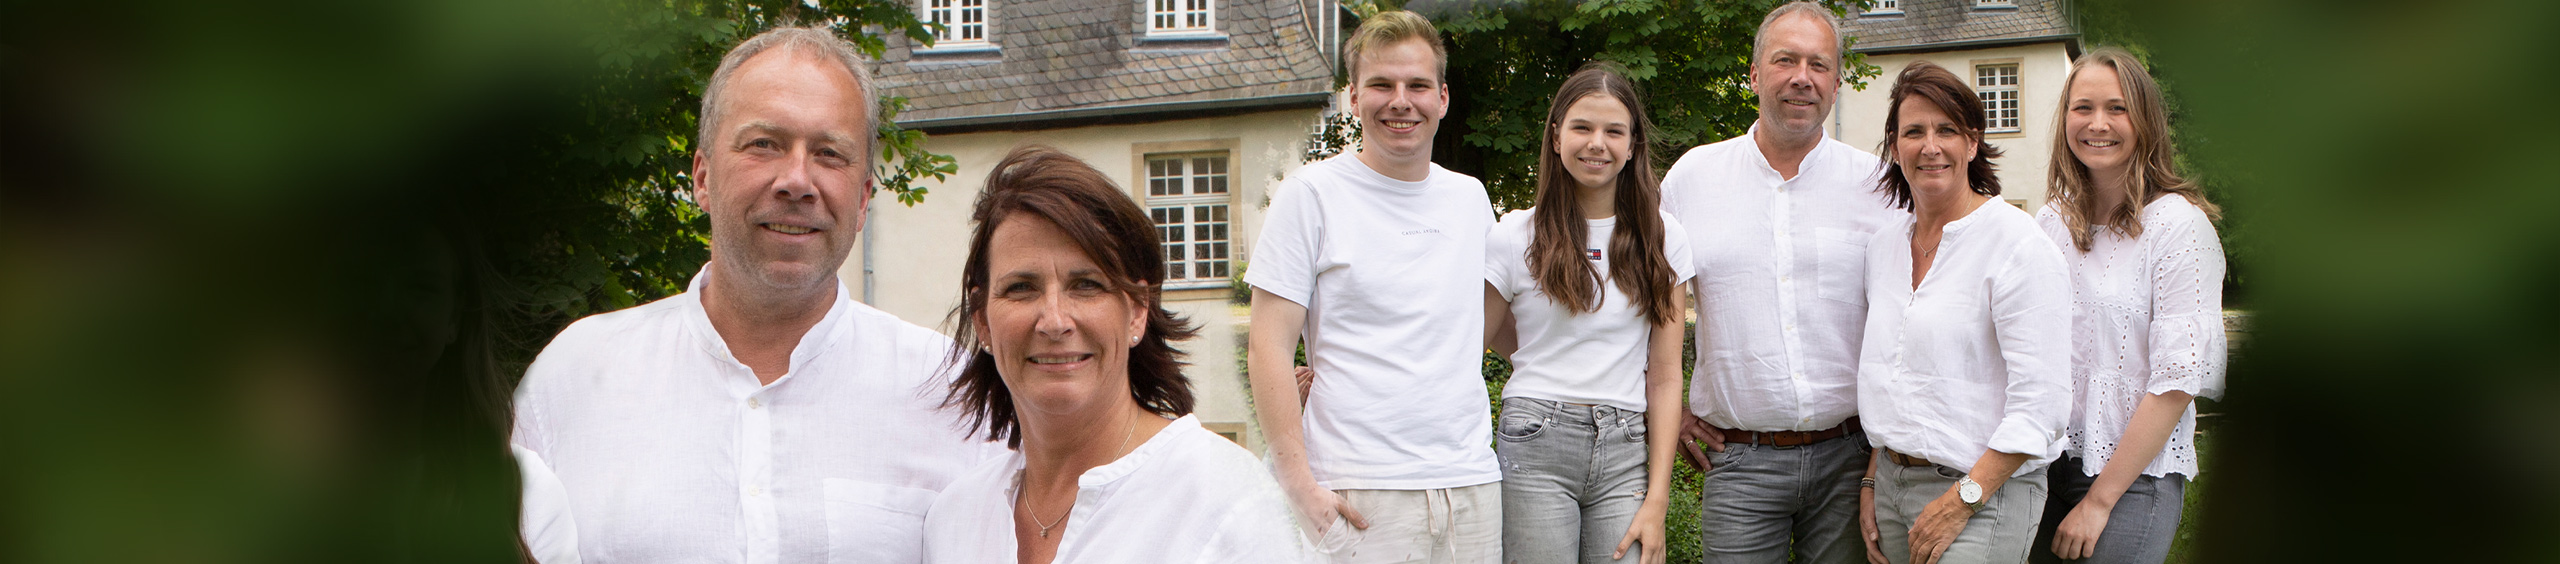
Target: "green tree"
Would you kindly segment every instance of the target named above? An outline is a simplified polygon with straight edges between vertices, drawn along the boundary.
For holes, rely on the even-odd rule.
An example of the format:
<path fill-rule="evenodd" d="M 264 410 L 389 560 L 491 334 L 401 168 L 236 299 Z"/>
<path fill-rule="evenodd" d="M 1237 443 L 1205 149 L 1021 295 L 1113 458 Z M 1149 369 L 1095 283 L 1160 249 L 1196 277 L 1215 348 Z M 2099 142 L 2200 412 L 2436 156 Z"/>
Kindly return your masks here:
<path fill-rule="evenodd" d="M 1687 148 L 1740 135 L 1757 116 L 1756 97 L 1747 84 L 1748 63 L 1758 23 L 1781 0 L 1507 0 L 1435 9 L 1415 4 L 1438 23 L 1449 46 L 1450 110 L 1435 141 L 1434 160 L 1446 167 L 1484 180 L 1498 208 L 1519 209 L 1532 206 L 1541 131 L 1554 92 L 1570 74 L 1589 61 L 1611 61 L 1623 65 L 1644 90 L 1656 133 L 1653 145 L 1657 166 L 1665 169 Z M 1850 87 L 1864 89 L 1865 79 L 1880 75 L 1880 70 L 1853 53 L 1846 60 Z M 1827 2 L 1838 16 L 1858 7 L 1853 2 Z"/>

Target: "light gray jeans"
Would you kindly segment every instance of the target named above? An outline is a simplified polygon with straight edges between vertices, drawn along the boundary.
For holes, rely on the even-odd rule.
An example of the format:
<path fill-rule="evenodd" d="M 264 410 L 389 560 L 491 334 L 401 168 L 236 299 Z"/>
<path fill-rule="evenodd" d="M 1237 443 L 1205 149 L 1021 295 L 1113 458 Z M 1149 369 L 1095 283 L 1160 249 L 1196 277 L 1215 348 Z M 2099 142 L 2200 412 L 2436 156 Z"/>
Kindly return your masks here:
<path fill-rule="evenodd" d="M 1643 413 L 1604 405 L 1588 406 L 1524 397 L 1505 398 L 1497 430 L 1497 449 L 1503 471 L 1503 544 L 1506 563 L 1636 562 L 1642 553 L 1632 546 L 1622 560 L 1609 557 L 1630 527 L 1642 503 L 1646 481 L 1646 430 Z"/>
<path fill-rule="evenodd" d="M 1723 452 L 1707 452 L 1710 464 L 1703 481 L 1700 519 L 1703 561 L 1712 564 L 1755 564 L 1788 562 L 1792 551 L 1796 562 L 1828 564 L 1865 564 L 1865 551 L 1858 533 L 1858 488 L 1869 455 L 1864 434 L 1852 433 L 1839 438 L 1794 447 L 1725 443 Z"/>
<path fill-rule="evenodd" d="M 2027 560 L 2047 498 L 2047 468 L 2039 468 L 2027 474 L 2010 478 L 1998 490 L 1990 492 L 1985 507 L 1973 515 L 1939 561 L 1949 563 L 2021 563 Z M 1905 467 L 1886 459 L 1877 460 L 1876 519 L 1880 538 L 1879 547 L 1890 562 L 1905 564 L 1910 561 L 1909 534 L 1914 522 L 1928 503 L 1949 491 L 1965 474 L 1948 466 Z"/>
<path fill-rule="evenodd" d="M 2085 562 L 2110 564 L 2127 563 L 2158 563 L 2165 560 L 2172 546 L 2182 514 L 2185 477 L 2176 473 L 2166 477 L 2139 476 L 2118 499 L 2099 538 L 2091 559 L 2063 560 L 2052 552 L 2053 541 L 2061 521 L 2083 500 L 2096 477 L 2085 475 L 2084 458 L 2067 455 L 2048 468 L 2053 490 L 2031 551 L 2030 561 L 2040 563 Z"/>

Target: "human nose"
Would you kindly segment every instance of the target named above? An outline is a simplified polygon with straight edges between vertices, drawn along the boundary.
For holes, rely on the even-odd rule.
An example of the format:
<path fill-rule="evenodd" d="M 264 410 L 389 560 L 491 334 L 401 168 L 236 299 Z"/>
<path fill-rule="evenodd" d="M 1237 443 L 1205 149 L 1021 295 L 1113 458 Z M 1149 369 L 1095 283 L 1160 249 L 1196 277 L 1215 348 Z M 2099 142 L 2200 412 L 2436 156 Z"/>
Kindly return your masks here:
<path fill-rule="evenodd" d="M 1039 310 L 1034 329 L 1043 336 L 1052 340 L 1064 340 L 1074 332 L 1073 320 L 1067 314 L 1067 307 L 1063 292 L 1047 292 L 1040 301 Z"/>
<path fill-rule="evenodd" d="M 815 154 L 810 151 L 800 151 L 784 170 L 778 175 L 773 184 L 774 195 L 779 199 L 798 201 L 814 200 L 816 192 L 813 174 Z"/>

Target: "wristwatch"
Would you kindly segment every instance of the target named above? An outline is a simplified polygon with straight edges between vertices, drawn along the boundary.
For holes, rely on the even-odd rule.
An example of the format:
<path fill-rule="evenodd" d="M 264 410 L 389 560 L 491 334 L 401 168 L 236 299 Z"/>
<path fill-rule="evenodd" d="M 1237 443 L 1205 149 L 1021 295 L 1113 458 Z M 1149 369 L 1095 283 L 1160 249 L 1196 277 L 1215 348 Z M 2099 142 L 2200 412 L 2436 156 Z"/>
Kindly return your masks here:
<path fill-rule="evenodd" d="M 1985 492 L 1980 484 L 1972 480 L 1968 475 L 1959 479 L 1957 483 L 1957 491 L 1960 501 L 1964 503 L 1970 511 L 1978 513 L 1981 509 L 1987 505 Z"/>

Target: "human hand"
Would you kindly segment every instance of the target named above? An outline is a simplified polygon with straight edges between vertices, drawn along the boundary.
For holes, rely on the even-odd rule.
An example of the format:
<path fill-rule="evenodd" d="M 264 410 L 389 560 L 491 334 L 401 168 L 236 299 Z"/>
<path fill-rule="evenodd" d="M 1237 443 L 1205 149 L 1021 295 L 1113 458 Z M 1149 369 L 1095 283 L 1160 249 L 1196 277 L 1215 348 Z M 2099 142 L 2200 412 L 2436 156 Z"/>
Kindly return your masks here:
<path fill-rule="evenodd" d="M 1668 497 L 1646 497 L 1627 531 L 1613 553 L 1612 559 L 1624 559 L 1631 545 L 1639 545 L 1642 553 L 1639 563 L 1644 564 L 1661 564 L 1667 557 L 1667 533 L 1665 523 L 1668 507 Z"/>
<path fill-rule="evenodd" d="M 1889 560 L 1886 559 L 1880 546 L 1880 534 L 1876 519 L 1876 501 L 1874 487 L 1861 487 L 1859 495 L 1859 522 L 1868 561 L 1872 564 L 1890 564 Z"/>
<path fill-rule="evenodd" d="M 1312 524 L 1311 529 L 1320 539 L 1333 524 L 1338 514 L 1356 529 L 1365 530 L 1371 525 L 1337 493 L 1311 483 L 1289 489 L 1289 497 L 1296 510 Z"/>
<path fill-rule="evenodd" d="M 1966 525 L 1973 511 L 1960 501 L 1954 488 L 1950 487 L 1948 491 L 1929 503 L 1915 520 L 1909 535 L 1910 562 L 1914 564 L 1933 564 L 1941 558 Z"/>
<path fill-rule="evenodd" d="M 1694 414 L 1681 413 L 1682 423 L 1680 434 L 1680 451 L 1683 460 L 1702 471 L 1711 469 L 1712 465 L 1699 444 L 1703 440 L 1706 451 L 1723 452 L 1725 448 L 1723 434 Z"/>
<path fill-rule="evenodd" d="M 1293 373 L 1296 383 L 1302 409 L 1308 400 L 1315 374 L 1310 366 L 1296 366 Z"/>
<path fill-rule="evenodd" d="M 2109 519 L 2113 507 L 2103 507 L 2095 503 L 2092 495 L 2074 507 L 2057 528 L 2052 549 L 2056 556 L 2065 559 L 2084 559 L 2093 557 L 2095 546 Z"/>

